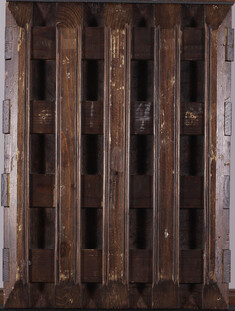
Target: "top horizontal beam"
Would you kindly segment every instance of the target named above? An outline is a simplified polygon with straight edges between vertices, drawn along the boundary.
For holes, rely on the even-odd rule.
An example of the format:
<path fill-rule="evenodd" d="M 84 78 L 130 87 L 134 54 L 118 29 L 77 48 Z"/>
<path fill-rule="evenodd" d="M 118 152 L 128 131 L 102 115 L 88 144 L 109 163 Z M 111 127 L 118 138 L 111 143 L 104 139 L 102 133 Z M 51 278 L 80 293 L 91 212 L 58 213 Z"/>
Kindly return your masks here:
<path fill-rule="evenodd" d="M 218 0 L 190 0 L 101 0 L 103 1 L 97 0 L 48 0 L 7 0 L 7 2 L 39 2 L 43 3 L 48 2 L 69 2 L 98 3 L 124 3 L 122 4 L 129 3 L 133 3 L 154 4 L 162 4 L 166 3 L 183 4 L 219 4 L 223 5 L 225 4 L 232 5 L 235 1 L 235 0 L 231 1 L 232 0 L 222 0 L 224 1 Z"/>

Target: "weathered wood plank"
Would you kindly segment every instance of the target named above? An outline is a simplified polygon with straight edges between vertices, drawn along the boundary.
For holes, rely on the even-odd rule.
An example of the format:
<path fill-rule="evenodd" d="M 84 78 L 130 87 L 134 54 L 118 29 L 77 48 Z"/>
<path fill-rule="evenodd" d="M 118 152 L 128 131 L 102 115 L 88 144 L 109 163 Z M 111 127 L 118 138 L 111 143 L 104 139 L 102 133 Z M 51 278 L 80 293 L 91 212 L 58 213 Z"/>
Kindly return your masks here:
<path fill-rule="evenodd" d="M 179 58 L 180 52 L 179 47 L 180 41 L 179 30 L 181 11 L 180 5 L 170 5 L 155 5 L 155 17 L 157 30 L 156 35 L 155 81 L 156 85 L 155 94 L 157 107 L 155 113 L 155 146 L 159 159 L 155 164 L 155 182 L 154 187 L 155 191 L 154 214 L 154 240 L 153 245 L 156 245 L 153 251 L 154 273 L 153 300 L 152 305 L 155 308 L 178 308 L 178 282 L 179 278 L 178 271 L 178 238 L 179 234 L 177 225 L 179 214 L 179 123 L 179 94 Z M 159 295 L 163 295 L 160 302 Z M 166 265 L 166 257 L 169 263 Z"/>
<path fill-rule="evenodd" d="M 233 62 L 234 60 L 234 29 L 230 28 L 227 28 L 226 49 L 225 56 L 225 60 L 228 61 Z"/>
<path fill-rule="evenodd" d="M 230 175 L 225 175 L 224 178 L 223 195 L 223 208 L 225 209 L 229 209 L 230 207 Z"/>
<path fill-rule="evenodd" d="M 9 199 L 10 199 L 9 189 L 10 175 L 8 174 L 2 174 L 1 177 L 1 206 L 5 207 L 9 207 L 10 203 Z"/>
<path fill-rule="evenodd" d="M 146 175 L 134 175 L 130 176 L 130 208 L 151 208 L 152 206 L 152 193 L 153 195 L 152 186 L 153 186 L 152 181 L 152 176 Z"/>
<path fill-rule="evenodd" d="M 192 102 L 190 103 L 182 103 L 181 106 L 181 135 L 203 135 L 204 133 L 204 104 L 202 103 L 196 103 Z"/>
<path fill-rule="evenodd" d="M 102 205 L 102 183 L 103 183 L 101 175 L 82 175 L 81 180 L 81 207 L 86 207 L 86 208 L 90 207 L 92 208 L 97 207 L 101 207 Z"/>
<path fill-rule="evenodd" d="M 3 275 L 3 282 L 9 282 L 9 276 L 10 270 L 9 272 L 10 267 L 9 256 L 9 249 L 7 248 L 3 248 L 3 252 L 2 256 L 3 262 L 3 271 L 2 269 Z"/>
<path fill-rule="evenodd" d="M 108 40 L 110 49 L 107 60 L 108 64 L 107 75 L 108 73 L 109 89 L 108 97 L 109 99 L 109 122 L 110 126 L 109 139 L 109 173 L 108 188 L 109 190 L 106 211 L 107 212 L 105 230 L 108 234 L 107 261 L 108 270 L 107 271 L 107 286 L 105 290 L 103 303 L 105 308 L 114 308 L 116 307 L 123 308 L 128 306 L 128 290 L 126 285 L 125 285 L 128 273 L 126 270 L 126 262 L 128 254 L 127 246 L 125 240 L 125 236 L 127 221 L 126 214 L 127 210 L 126 200 L 128 196 L 125 192 L 127 176 L 126 165 L 127 150 L 125 133 L 126 129 L 126 112 L 129 111 L 128 80 L 127 74 L 128 70 L 128 57 L 127 52 L 130 47 L 128 39 L 128 31 L 126 26 L 130 21 L 131 8 L 129 5 L 111 4 L 105 4 L 105 25 L 110 29 Z M 119 243 L 114 242 L 119 240 Z"/>
<path fill-rule="evenodd" d="M 81 308 L 80 284 L 81 278 L 80 268 L 81 264 L 81 256 L 80 252 L 81 246 L 80 229 L 81 231 L 80 208 L 80 189 L 81 181 L 80 177 L 81 139 L 81 61 L 82 36 L 81 34 L 82 14 L 82 5 L 74 3 L 57 3 L 57 68 L 60 68 L 57 72 L 57 129 L 56 133 L 57 139 L 56 147 L 57 157 L 56 179 L 57 183 L 56 189 L 57 193 L 56 199 L 58 208 L 57 211 L 57 240 L 55 252 L 58 259 L 55 277 L 57 281 L 56 289 L 55 293 L 56 297 L 56 307 L 61 308 L 69 308 L 67 307 Z"/>
<path fill-rule="evenodd" d="M 103 134 L 103 104 L 102 102 L 94 101 L 87 101 L 82 103 L 82 130 L 82 134 Z"/>
<path fill-rule="evenodd" d="M 224 132 L 225 136 L 231 136 L 232 134 L 232 103 L 230 102 L 225 102 L 224 107 Z"/>
<path fill-rule="evenodd" d="M 231 282 L 231 251 L 229 250 L 223 250 L 223 282 L 228 284 L 229 283 Z"/>
<path fill-rule="evenodd" d="M 153 103 L 151 102 L 133 102 L 135 103 L 131 103 L 131 115 L 130 128 L 131 126 L 130 133 L 133 134 L 141 134 L 145 135 L 149 134 L 153 134 Z"/>
<path fill-rule="evenodd" d="M 4 100 L 3 102 L 2 119 L 2 130 L 3 134 L 9 134 L 10 132 L 10 100 Z"/>
<path fill-rule="evenodd" d="M 182 52 L 181 59 L 184 60 L 203 60 L 204 58 L 204 29 L 193 27 L 184 27 L 182 33 L 183 31 L 182 38 Z"/>
<path fill-rule="evenodd" d="M 203 185 L 204 185 L 202 176 L 181 176 L 180 182 L 181 186 L 180 197 L 180 207 L 183 208 L 203 208 Z"/>

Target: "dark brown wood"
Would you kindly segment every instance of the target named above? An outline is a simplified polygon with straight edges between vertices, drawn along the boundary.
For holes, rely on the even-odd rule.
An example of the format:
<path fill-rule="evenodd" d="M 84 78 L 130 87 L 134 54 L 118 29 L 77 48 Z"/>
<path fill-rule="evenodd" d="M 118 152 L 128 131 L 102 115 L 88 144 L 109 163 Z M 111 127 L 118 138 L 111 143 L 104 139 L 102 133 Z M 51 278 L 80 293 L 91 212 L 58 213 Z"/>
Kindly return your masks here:
<path fill-rule="evenodd" d="M 189 102 L 191 103 L 182 103 L 181 108 L 181 135 L 203 135 L 204 133 L 204 105 L 205 104 L 201 103 Z"/>
<path fill-rule="evenodd" d="M 3 295 L 3 290 L 4 289 L 0 288 L 0 305 L 3 305 L 3 301 L 4 301 L 3 297 L 4 293 Z"/>
<path fill-rule="evenodd" d="M 86 249 L 82 250 L 82 279 L 81 277 L 82 282 L 87 283 L 100 283 L 102 280 L 102 251 L 97 249 L 96 250 L 92 249 Z"/>
<path fill-rule="evenodd" d="M 39 101 L 32 101 L 31 104 L 31 133 L 50 134 L 55 133 L 55 103 L 53 102 Z"/>
<path fill-rule="evenodd" d="M 12 308 L 119 308 L 199 308 L 226 308 L 228 304 L 228 289 L 230 260 L 229 241 L 229 193 L 231 128 L 230 89 L 231 61 L 227 61 L 231 56 L 231 6 L 223 4 L 214 5 L 206 4 L 193 5 L 142 3 L 82 3 L 70 2 L 58 3 L 38 2 L 32 3 L 25 1 L 8 3 L 6 27 L 10 31 L 6 38 L 6 85 L 4 98 L 9 99 L 4 145 L 5 153 L 4 174 L 9 177 L 7 200 L 9 207 L 4 209 L 5 236 L 3 248 L 8 250 L 8 281 L 4 283 L 4 306 Z"/>
<path fill-rule="evenodd" d="M 135 176 L 130 176 L 130 208 L 148 208 L 152 207 L 152 176 L 144 175 L 133 175 Z"/>
<path fill-rule="evenodd" d="M 155 18 L 157 30 L 156 37 L 156 46 L 157 52 L 155 60 L 155 93 L 157 97 L 156 103 L 157 107 L 155 111 L 155 129 L 156 133 L 155 140 L 155 145 L 157 149 L 155 169 L 155 193 L 154 212 L 155 216 L 153 224 L 155 226 L 154 231 L 154 248 L 153 252 L 154 272 L 154 281 L 152 306 L 155 308 L 178 308 L 178 283 L 179 279 L 178 262 L 179 251 L 178 246 L 178 237 L 179 197 L 179 117 L 179 73 L 179 55 L 180 51 L 179 47 L 180 39 L 179 30 L 181 11 L 181 6 L 169 4 L 165 6 L 157 5 L 155 8 Z M 165 258 L 169 258 L 166 266 Z M 160 302 L 158 296 L 163 296 Z"/>
<path fill-rule="evenodd" d="M 200 250 L 181 250 L 180 255 L 180 283 L 194 283 L 192 284 L 198 283 L 202 283 L 203 279 L 203 264 L 202 251 Z M 193 269 L 191 268 L 194 267 Z"/>
<path fill-rule="evenodd" d="M 102 102 L 94 101 L 85 101 L 87 102 L 82 102 L 82 130 L 82 134 L 103 134 L 103 104 Z"/>
<path fill-rule="evenodd" d="M 55 59 L 56 53 L 56 28 L 54 27 L 34 27 L 32 30 L 32 58 L 35 59 Z"/>
<path fill-rule="evenodd" d="M 153 28 L 143 27 L 134 27 L 132 31 L 132 58 L 138 60 L 144 60 L 153 59 L 154 51 L 154 47 L 153 43 L 154 39 L 154 30 Z"/>
<path fill-rule="evenodd" d="M 186 27 L 183 29 L 182 40 L 182 50 L 181 59 L 184 60 L 203 60 L 204 58 L 204 30 L 200 28 L 190 27 Z"/>
<path fill-rule="evenodd" d="M 83 58 L 86 59 L 103 59 L 104 57 L 104 28 L 102 27 L 86 27 L 84 30 L 83 36 L 84 40 L 83 45 Z"/>
<path fill-rule="evenodd" d="M 226 49 L 225 56 L 225 60 L 228 61 L 234 61 L 234 29 L 228 28 L 227 27 Z"/>
<path fill-rule="evenodd" d="M 10 100 L 4 100 L 3 102 L 2 119 L 2 130 L 3 134 L 9 134 L 10 132 Z"/>
<path fill-rule="evenodd" d="M 230 289 L 229 294 L 229 302 L 230 306 L 234 306 L 235 304 L 235 290 L 234 289 Z"/>
<path fill-rule="evenodd" d="M 224 107 L 224 130 L 225 136 L 231 136 L 232 134 L 232 103 L 230 102 L 225 102 Z"/>
<path fill-rule="evenodd" d="M 151 283 L 152 281 L 152 252 L 151 250 L 137 249 L 131 249 L 130 252 L 130 258 L 129 262 L 130 266 L 129 265 L 130 277 L 130 282 L 137 283 Z"/>
<path fill-rule="evenodd" d="M 31 249 L 29 254 L 30 266 L 29 264 L 30 280 L 31 282 L 35 282 L 52 283 L 54 280 L 54 251 L 50 249 Z"/>
<path fill-rule="evenodd" d="M 203 177 L 199 176 L 181 176 L 180 182 L 181 182 L 180 204 L 180 208 L 202 208 L 203 206 Z"/>
<path fill-rule="evenodd" d="M 141 134 L 145 135 L 149 134 L 153 134 L 153 103 L 151 102 L 135 102 L 131 104 L 131 118 L 130 125 L 131 129 L 130 130 L 131 134 Z"/>
<path fill-rule="evenodd" d="M 82 186 L 81 191 L 82 195 L 81 200 L 81 206 L 84 207 L 101 207 L 102 205 L 102 176 L 98 175 L 83 175 L 82 178 Z"/>
<path fill-rule="evenodd" d="M 54 207 L 55 205 L 54 193 L 55 191 L 55 180 L 54 175 L 50 174 L 32 174 L 30 177 L 30 207 Z"/>

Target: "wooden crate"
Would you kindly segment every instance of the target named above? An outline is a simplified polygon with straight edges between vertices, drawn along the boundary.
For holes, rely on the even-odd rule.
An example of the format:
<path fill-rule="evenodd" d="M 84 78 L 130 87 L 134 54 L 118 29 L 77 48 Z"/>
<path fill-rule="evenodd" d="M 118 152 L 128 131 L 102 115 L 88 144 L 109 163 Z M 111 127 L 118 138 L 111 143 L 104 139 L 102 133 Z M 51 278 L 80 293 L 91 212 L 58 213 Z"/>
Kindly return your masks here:
<path fill-rule="evenodd" d="M 231 64 L 233 57 L 233 31 L 231 27 L 231 2 L 214 4 L 154 3 L 106 3 L 11 1 L 7 3 L 6 36 L 6 73 L 3 130 L 5 134 L 5 166 L 2 178 L 2 204 L 5 208 L 4 267 L 4 306 L 8 308 L 120 308 L 173 309 L 178 308 L 223 309 L 228 307 L 228 284 L 230 280 L 229 212 L 231 110 L 230 94 Z"/>

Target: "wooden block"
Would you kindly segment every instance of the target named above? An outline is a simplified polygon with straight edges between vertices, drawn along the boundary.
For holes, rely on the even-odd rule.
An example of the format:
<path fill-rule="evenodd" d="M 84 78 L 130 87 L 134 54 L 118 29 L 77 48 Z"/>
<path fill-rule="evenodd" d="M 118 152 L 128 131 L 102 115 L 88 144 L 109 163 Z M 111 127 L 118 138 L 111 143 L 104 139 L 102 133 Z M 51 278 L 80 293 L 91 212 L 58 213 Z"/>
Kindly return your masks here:
<path fill-rule="evenodd" d="M 54 174 L 55 172 L 55 135 L 53 134 L 31 134 L 30 137 L 30 151 L 31 149 L 30 156 L 31 156 L 30 163 L 30 173 L 33 174 Z"/>
<path fill-rule="evenodd" d="M 225 102 L 224 107 L 224 132 L 225 136 L 231 136 L 232 134 L 232 103 L 230 102 Z"/>
<path fill-rule="evenodd" d="M 204 29 L 191 27 L 187 27 L 183 29 L 182 44 L 182 52 L 181 59 L 184 60 L 203 60 L 205 56 L 204 55 L 204 46 L 205 36 Z"/>
<path fill-rule="evenodd" d="M 44 101 L 32 101 L 31 104 L 31 133 L 41 133 L 46 134 L 55 133 L 55 104 L 54 102 Z"/>
<path fill-rule="evenodd" d="M 180 209 L 180 226 L 179 224 L 180 232 L 180 249 L 201 249 L 203 248 L 204 220 L 204 210 L 202 209 L 194 209 L 188 208 L 190 209 Z"/>
<path fill-rule="evenodd" d="M 227 38 L 225 54 L 225 60 L 230 62 L 233 61 L 234 61 L 234 29 L 230 28 L 227 28 Z"/>
<path fill-rule="evenodd" d="M 6 207 L 10 206 L 9 205 L 9 174 L 2 174 L 1 177 L 1 206 Z"/>
<path fill-rule="evenodd" d="M 53 208 L 31 208 L 30 211 L 30 222 L 29 247 L 32 249 L 54 249 L 55 247 L 55 209 Z"/>
<path fill-rule="evenodd" d="M 102 27 L 86 27 L 84 28 L 84 32 L 83 39 L 84 37 L 83 50 L 83 57 L 86 59 L 104 59 L 104 28 Z"/>
<path fill-rule="evenodd" d="M 56 64 L 55 60 L 32 60 L 31 63 L 31 100 L 54 101 L 55 101 L 56 89 Z"/>
<path fill-rule="evenodd" d="M 202 283 L 203 281 L 203 260 L 202 256 L 203 254 L 202 250 L 198 250 L 194 249 L 196 250 L 181 250 L 180 253 L 180 283 Z"/>
<path fill-rule="evenodd" d="M 223 250 L 223 283 L 227 283 L 227 284 L 231 282 L 231 251 L 229 250 Z"/>
<path fill-rule="evenodd" d="M 31 174 L 30 177 L 30 206 L 33 207 L 53 207 L 55 206 L 54 197 L 54 193 L 55 179 L 54 175 L 50 174 Z"/>
<path fill-rule="evenodd" d="M 230 177 L 229 175 L 225 175 L 224 178 L 223 195 L 223 208 L 225 209 L 229 209 L 230 207 Z"/>
<path fill-rule="evenodd" d="M 130 128 L 131 134 L 153 134 L 153 103 L 151 102 L 135 102 L 131 104 L 131 123 Z"/>
<path fill-rule="evenodd" d="M 56 28 L 54 27 L 33 27 L 32 30 L 32 58 L 35 59 L 55 59 L 56 57 Z"/>
<path fill-rule="evenodd" d="M 3 248 L 3 258 L 2 256 L 3 264 L 3 282 L 9 282 L 9 249 L 7 248 Z"/>
<path fill-rule="evenodd" d="M 6 27 L 5 32 L 5 60 L 11 60 L 12 56 L 12 46 L 13 34 L 12 27 Z"/>
<path fill-rule="evenodd" d="M 181 176 L 180 181 L 180 208 L 202 208 L 204 207 L 203 196 L 203 177 L 199 176 Z"/>
<path fill-rule="evenodd" d="M 153 59 L 154 51 L 154 43 L 153 45 L 154 37 L 154 30 L 153 28 L 145 27 L 134 27 L 133 29 L 132 50 L 132 57 L 133 59 L 142 60 Z"/>
<path fill-rule="evenodd" d="M 203 297 L 202 293 L 203 289 L 203 285 L 199 284 L 182 284 L 180 285 L 179 296 L 179 305 L 180 309 L 202 309 L 202 297 Z"/>
<path fill-rule="evenodd" d="M 82 282 L 89 283 L 98 283 L 102 282 L 102 250 L 96 249 L 84 249 L 80 252 L 82 252 L 82 270 L 81 268 L 82 274 Z"/>
<path fill-rule="evenodd" d="M 130 176 L 130 208 L 151 208 L 152 206 L 152 192 L 153 194 L 152 183 L 153 178 L 152 176 L 144 175 L 132 175 L 134 176 Z"/>
<path fill-rule="evenodd" d="M 10 132 L 10 100 L 4 100 L 3 103 L 2 120 L 2 133 L 5 134 L 9 134 Z"/>
<path fill-rule="evenodd" d="M 81 186 L 81 206 L 84 207 L 101 207 L 102 205 L 102 199 L 103 193 L 102 188 L 102 176 L 100 175 L 82 175 Z"/>
<path fill-rule="evenodd" d="M 87 101 L 82 103 L 82 121 L 81 119 L 82 125 L 82 134 L 103 134 L 103 102 L 89 101 Z"/>
<path fill-rule="evenodd" d="M 184 135 L 204 135 L 204 104 L 202 103 L 196 103 L 192 102 L 190 103 L 183 103 L 181 109 L 181 134 Z"/>
<path fill-rule="evenodd" d="M 152 281 L 152 252 L 151 250 L 143 249 L 130 249 L 129 268 L 129 274 L 130 282 L 137 283 L 151 283 Z"/>
<path fill-rule="evenodd" d="M 53 283 L 54 281 L 54 250 L 52 249 L 30 249 L 29 252 L 29 261 L 30 259 L 29 270 L 30 282 L 34 282 Z"/>

